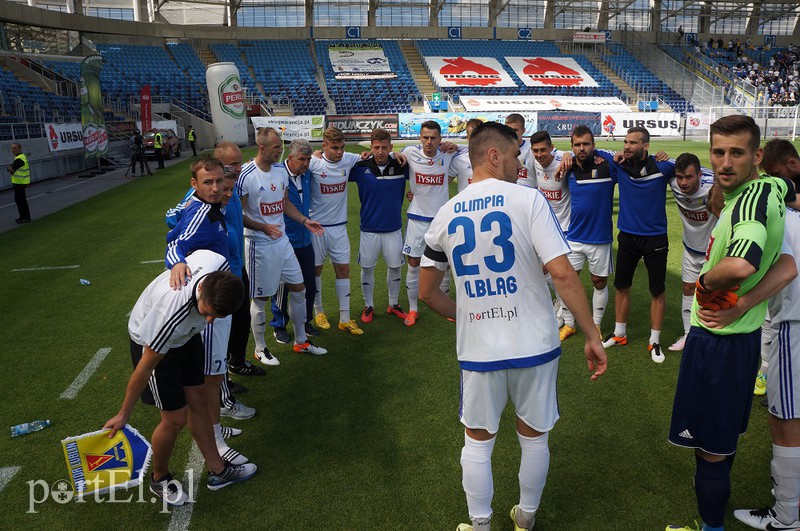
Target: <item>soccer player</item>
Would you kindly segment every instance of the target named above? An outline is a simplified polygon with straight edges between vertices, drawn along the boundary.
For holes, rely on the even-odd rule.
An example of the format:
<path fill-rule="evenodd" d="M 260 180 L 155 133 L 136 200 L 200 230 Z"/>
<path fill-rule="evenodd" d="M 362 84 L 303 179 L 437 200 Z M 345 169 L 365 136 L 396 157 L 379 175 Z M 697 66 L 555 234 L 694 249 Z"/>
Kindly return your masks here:
<path fill-rule="evenodd" d="M 716 224 L 717 218 L 708 209 L 708 195 L 714 181 L 713 172 L 702 168 L 696 155 L 684 152 L 675 159 L 675 178 L 669 182 L 681 216 L 683 229 L 682 300 L 681 312 L 685 333 L 669 347 L 670 351 L 682 351 L 691 325 L 691 309 L 694 296 L 695 284 L 705 259 L 705 253 L 710 240 L 711 232 Z"/>
<path fill-rule="evenodd" d="M 469 157 L 469 150 L 468 149 L 460 149 L 456 155 L 452 160 L 450 166 L 450 176 L 457 179 L 457 191 L 460 192 L 471 183 L 472 175 L 472 168 Z M 474 130 L 483 123 L 480 119 L 472 118 L 466 122 L 465 130 L 467 143 L 471 135 Z"/>
<path fill-rule="evenodd" d="M 401 285 L 401 270 L 403 262 L 402 212 L 408 169 L 390 155 L 392 151 L 391 135 L 385 129 L 377 129 L 372 132 L 370 139 L 372 157 L 357 163 L 351 171 L 349 179 L 357 184 L 361 204 L 360 215 L 360 239 L 358 261 L 361 267 L 361 283 L 365 306 L 360 318 L 363 323 L 370 323 L 374 317 L 374 271 L 379 255 L 382 254 L 387 265 L 388 313 L 404 320 L 408 316 L 399 305 L 399 293 Z"/>
<path fill-rule="evenodd" d="M 323 134 L 323 158 L 312 158 L 309 167 L 312 173 L 311 207 L 315 220 L 325 228 L 324 233 L 312 239 L 315 254 L 316 276 L 316 313 L 315 322 L 321 329 L 329 329 L 330 325 L 322 307 L 322 288 L 321 277 L 323 265 L 326 257 L 330 256 L 336 278 L 335 288 L 339 305 L 339 329 L 358 336 L 364 333 L 350 314 L 350 243 L 347 231 L 347 188 L 350 171 L 360 159 L 359 155 L 345 152 L 345 141 L 343 133 L 335 127 L 328 127 Z"/>
<path fill-rule="evenodd" d="M 534 177 L 533 156 L 531 150 L 531 144 L 524 138 L 525 132 L 525 119 L 521 114 L 513 113 L 506 116 L 505 124 L 513 129 L 517 135 L 520 152 L 519 159 L 521 164 L 518 184 L 530 187 L 535 187 Z"/>
<path fill-rule="evenodd" d="M 532 183 L 547 199 L 557 218 L 562 231 L 566 234 L 568 233 L 571 208 L 570 193 L 567 179 L 563 178 L 559 172 L 561 165 L 561 152 L 554 149 L 550 135 L 547 131 L 539 131 L 530 136 L 530 141 L 534 172 Z"/>
<path fill-rule="evenodd" d="M 716 179 L 726 196 L 725 206 L 714 229 L 705 264 L 697 281 L 692 313 L 692 324 L 683 352 L 674 401 L 668 440 L 673 444 L 694 449 L 696 458 L 695 491 L 704 531 L 722 529 L 730 488 L 730 475 L 739 435 L 746 430 L 753 396 L 752 387 L 758 367 L 761 328 L 766 312 L 766 302 L 757 305 L 723 328 L 711 329 L 698 319 L 700 307 L 729 307 L 737 295 L 744 296 L 761 280 L 778 258 L 784 234 L 786 182 L 778 179 L 759 178 L 757 170 L 763 152 L 759 147 L 760 129 L 750 117 L 733 115 L 719 119 L 710 126 L 710 161 Z M 690 529 L 670 525 L 667 529 Z"/>
<path fill-rule="evenodd" d="M 648 152 L 650 136 L 648 130 L 642 127 L 634 127 L 629 129 L 624 140 L 623 160 L 619 165 L 619 210 L 617 225 L 619 230 L 615 280 L 615 330 L 604 339 L 604 348 L 627 345 L 626 330 L 630 304 L 630 290 L 638 261 L 643 260 L 648 273 L 649 289 L 651 295 L 650 318 L 651 326 L 648 348 L 652 361 L 662 363 L 665 358 L 659 342 L 666 304 L 665 286 L 668 246 L 666 207 L 666 189 L 668 181 L 674 177 L 674 165 L 667 162 L 658 162 Z"/>
<path fill-rule="evenodd" d="M 460 524 L 459 531 L 488 530 L 491 522 L 493 489 L 491 458 L 501 415 L 510 396 L 516 410 L 516 428 L 521 451 L 519 475 L 520 502 L 510 510 L 515 529 L 532 529 L 549 468 L 548 434 L 559 417 L 556 393 L 556 378 L 561 348 L 541 265 L 546 264 L 567 306 L 571 308 L 587 338 L 584 351 L 593 380 L 605 373 L 607 361 L 599 333 L 593 325 L 587 300 L 579 279 L 566 257 L 569 248 L 546 200 L 538 192 L 517 186 L 519 146 L 513 129 L 491 121 L 478 127 L 470 139 L 470 155 L 474 171 L 472 185 L 441 207 L 425 237 L 427 245 L 420 282 L 420 297 L 436 312 L 457 320 L 457 355 L 462 374 L 460 418 L 465 427 L 465 444 L 461 453 L 462 477 L 471 524 Z M 452 267 L 458 292 L 456 302 L 438 288 L 448 263 Z"/>
<path fill-rule="evenodd" d="M 409 186 L 413 199 L 407 210 L 407 219 L 406 236 L 403 248 L 407 263 L 406 285 L 409 303 L 409 310 L 404 321 L 406 326 L 414 326 L 418 318 L 419 264 L 425 248 L 424 236 L 431 222 L 441 206 L 445 204 L 449 197 L 449 185 L 450 165 L 457 152 L 442 152 L 438 149 L 442 142 L 440 125 L 435 121 L 422 122 L 420 129 L 421 145 L 408 145 L 401 152 L 406 156 L 409 168 Z"/>
<path fill-rule="evenodd" d="M 305 289 L 301 270 L 293 249 L 285 232 L 284 211 L 292 219 L 318 235 L 325 231 L 319 223 L 303 215 L 288 199 L 288 174 L 282 165 L 276 164 L 283 151 L 283 143 L 275 128 L 261 128 L 256 135 L 258 150 L 256 157 L 244 166 L 237 183 L 244 214 L 257 228 L 245 228 L 245 255 L 250 284 L 251 310 L 251 325 L 256 345 L 255 358 L 266 365 L 279 365 L 279 361 L 268 350 L 264 336 L 266 326 L 265 315 L 266 302 L 276 293 L 280 283 L 284 282 L 289 292 L 289 313 L 294 323 L 305 323 Z M 304 327 L 295 326 L 293 350 L 297 353 L 326 354 L 327 350 L 311 343 L 307 338 Z"/>
<path fill-rule="evenodd" d="M 611 155 L 595 150 L 595 141 L 591 129 L 584 125 L 578 125 L 571 131 L 571 142 L 574 160 L 567 177 L 570 194 L 570 214 L 567 240 L 571 249 L 568 260 L 579 274 L 587 261 L 593 287 L 592 307 L 594 323 L 599 330 L 608 300 L 608 277 L 613 270 L 612 251 L 613 232 L 612 213 L 614 190 L 617 180 L 617 166 L 610 163 Z M 562 315 L 565 322 L 559 333 L 562 341 L 576 333 L 575 319 L 568 307 L 562 308 Z M 598 164 L 596 156 L 607 159 Z"/>
<path fill-rule="evenodd" d="M 764 147 L 764 153 L 761 168 L 769 175 L 791 180 L 797 185 L 800 180 L 800 157 L 794 145 L 790 141 L 781 139 L 774 139 L 766 143 Z"/>
<path fill-rule="evenodd" d="M 110 437 L 125 426 L 138 399 L 158 407 L 161 418 L 151 437 L 153 451 L 150 490 L 172 506 L 180 506 L 190 500 L 169 472 L 169 461 L 177 436 L 187 423 L 194 439 L 205 460 L 209 473 L 207 483 L 208 489 L 215 490 L 252 477 L 258 468 L 254 464 L 234 465 L 225 463 L 218 453 L 208 415 L 203 373 L 204 355 L 199 333 L 203 325 L 230 314 L 237 308 L 243 295 L 240 279 L 226 271 L 228 264 L 224 257 L 208 250 L 199 250 L 186 258 L 190 274 L 186 286 L 179 290 L 171 289 L 169 271 L 164 271 L 150 283 L 140 296 L 131 313 L 128 326 L 134 371 L 128 383 L 120 411 L 103 426 L 111 430 Z"/>
<path fill-rule="evenodd" d="M 305 286 L 306 318 L 305 328 L 307 336 L 318 336 L 319 332 L 312 324 L 316 290 L 315 275 L 315 260 L 311 232 L 284 214 L 287 234 L 292 245 L 303 275 L 303 282 Z M 288 198 L 305 217 L 310 215 L 312 176 L 308 169 L 313 151 L 311 144 L 305 140 L 294 140 L 289 147 L 289 153 L 283 164 L 289 176 Z M 282 285 L 272 303 L 273 318 L 269 325 L 274 328 L 274 336 L 279 343 L 288 343 L 290 339 L 286 326 L 288 319 L 288 290 Z"/>

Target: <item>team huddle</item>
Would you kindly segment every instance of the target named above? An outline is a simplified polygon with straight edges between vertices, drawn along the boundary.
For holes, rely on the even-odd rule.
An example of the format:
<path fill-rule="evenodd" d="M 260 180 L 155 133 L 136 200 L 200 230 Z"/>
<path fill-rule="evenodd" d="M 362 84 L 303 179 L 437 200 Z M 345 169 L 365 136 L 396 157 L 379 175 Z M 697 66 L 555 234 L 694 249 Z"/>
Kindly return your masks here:
<path fill-rule="evenodd" d="M 606 349 L 628 345 L 627 326 L 634 272 L 643 260 L 651 296 L 648 353 L 656 364 L 666 359 L 660 338 L 665 312 L 668 247 L 666 197 L 668 187 L 674 195 L 683 224 L 682 305 L 683 334 L 668 349 L 683 352 L 669 433 L 669 442 L 696 450 L 695 492 L 704 530 L 722 529 L 730 488 L 730 473 L 739 435 L 746 430 L 754 388 L 766 389 L 773 446 L 774 506 L 764 509 L 735 511 L 736 518 L 756 529 L 800 529 L 800 423 L 794 384 L 800 377 L 791 348 L 800 338 L 800 289 L 793 251 L 800 242 L 800 219 L 793 190 L 800 175 L 800 158 L 789 141 L 772 141 L 760 149 L 760 129 L 749 117 L 725 117 L 711 125 L 710 170 L 689 152 L 670 160 L 665 153 L 649 154 L 650 132 L 638 126 L 628 130 L 620 154 L 596 149 L 591 128 L 577 124 L 570 134 L 571 152 L 555 150 L 547 131 L 525 137 L 524 117 L 511 113 L 504 124 L 469 120 L 466 147 L 443 141 L 436 121 L 421 123 L 420 142 L 394 153 L 389 132 L 373 130 L 369 150 L 361 155 L 345 152 L 345 137 L 336 127 L 325 130 L 321 155 L 307 141 L 293 140 L 282 163 L 283 141 L 275 129 L 261 128 L 256 135 L 257 155 L 244 165 L 237 146 L 222 141 L 212 156 L 192 163 L 191 191 L 169 212 L 165 270 L 141 294 L 128 322 L 134 370 L 120 412 L 104 426 L 114 431 L 123 427 L 139 397 L 159 408 L 161 419 L 152 436 L 153 462 L 150 490 L 177 507 L 189 500 L 169 471 L 169 458 L 178 434 L 187 423 L 209 469 L 208 487 L 213 490 L 253 477 L 257 467 L 226 442 L 242 430 L 221 425 L 220 416 L 247 419 L 256 413 L 234 397 L 226 374 L 263 375 L 265 370 L 245 358 L 250 333 L 255 341 L 254 359 L 267 367 L 281 364 L 266 344 L 266 305 L 271 304 L 273 337 L 299 354 L 324 355 L 328 351 L 315 343 L 322 329 L 332 328 L 322 302 L 322 272 L 329 256 L 333 271 L 340 333 L 363 335 L 375 317 L 375 269 L 381 255 L 386 263 L 387 312 L 413 328 L 419 319 L 419 301 L 456 323 L 456 349 L 461 372 L 460 418 L 466 429 L 461 462 L 470 523 L 459 525 L 459 531 L 491 529 L 493 487 L 491 459 L 501 414 L 510 398 L 514 406 L 521 454 L 519 473 L 520 500 L 510 511 L 515 530 L 533 529 L 549 467 L 548 435 L 558 419 L 556 384 L 561 344 L 581 329 L 585 337 L 584 352 L 593 381 L 607 371 Z M 360 202 L 358 259 L 364 305 L 358 322 L 351 316 L 350 257 L 347 183 L 356 182 Z M 608 278 L 614 272 L 615 326 L 604 338 L 599 330 L 609 298 Z M 612 255 L 615 186 L 619 197 L 617 253 Z M 587 263 L 592 282 L 591 304 L 578 275 Z M 408 311 L 399 305 L 404 263 Z M 459 193 L 450 199 L 449 187 L 457 179 Z M 403 205 L 408 199 L 406 227 L 403 237 Z M 758 165 L 773 177 L 758 175 Z"/>

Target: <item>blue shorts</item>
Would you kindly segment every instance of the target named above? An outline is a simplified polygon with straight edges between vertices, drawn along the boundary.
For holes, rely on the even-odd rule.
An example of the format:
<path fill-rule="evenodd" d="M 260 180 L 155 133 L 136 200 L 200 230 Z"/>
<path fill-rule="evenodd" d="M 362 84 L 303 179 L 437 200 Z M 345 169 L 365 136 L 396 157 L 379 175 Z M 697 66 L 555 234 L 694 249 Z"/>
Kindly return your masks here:
<path fill-rule="evenodd" d="M 668 440 L 675 445 L 692 448 L 698 448 L 710 454 L 729 455 L 735 453 L 739 435 L 746 431 L 752 404 L 754 382 L 761 362 L 760 351 L 761 329 L 745 334 L 717 335 L 699 327 L 692 326 L 686 339 L 678 379 Z"/>

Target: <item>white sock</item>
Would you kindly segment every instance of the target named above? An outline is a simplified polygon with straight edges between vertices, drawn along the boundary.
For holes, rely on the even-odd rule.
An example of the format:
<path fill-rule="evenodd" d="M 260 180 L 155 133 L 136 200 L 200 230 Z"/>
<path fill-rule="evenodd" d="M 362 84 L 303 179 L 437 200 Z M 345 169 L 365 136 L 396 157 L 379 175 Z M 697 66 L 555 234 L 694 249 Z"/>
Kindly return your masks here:
<path fill-rule="evenodd" d="M 561 310 L 565 325 L 572 327 L 570 328 L 575 328 L 575 320 L 574 316 L 567 307 L 566 305 L 562 305 L 562 310 Z"/>
<path fill-rule="evenodd" d="M 315 280 L 316 292 L 314 302 L 314 306 L 316 313 L 324 313 L 322 302 L 322 281 L 321 276 L 315 276 Z"/>
<path fill-rule="evenodd" d="M 440 284 L 440 290 L 444 293 L 449 293 L 450 286 L 451 280 L 451 273 L 449 267 L 445 272 L 442 280 Z"/>
<path fill-rule="evenodd" d="M 776 502 L 773 508 L 779 520 L 783 523 L 789 525 L 798 520 L 798 499 L 800 499 L 800 447 L 784 447 L 773 444 L 773 457 L 771 461 L 771 471 L 774 484 Z"/>
<path fill-rule="evenodd" d="M 535 513 L 539 507 L 549 468 L 550 454 L 548 443 L 549 436 L 548 432 L 538 437 L 526 437 L 517 433 L 521 451 L 521 459 L 519 472 L 520 494 L 520 510 L 529 513 Z"/>
<path fill-rule="evenodd" d="M 361 271 L 361 282 L 362 292 L 365 302 L 366 307 L 374 306 L 374 267 L 367 268 L 362 266 Z"/>
<path fill-rule="evenodd" d="M 470 519 L 474 520 L 491 517 L 492 513 L 491 504 L 493 496 L 493 484 L 491 458 L 496 437 L 486 441 L 479 441 L 471 438 L 465 434 L 465 444 L 462 450 L 461 458 L 462 472 L 462 485 L 465 491 Z"/>
<path fill-rule="evenodd" d="M 350 279 L 335 279 L 335 286 L 338 302 L 339 304 L 340 322 L 346 323 L 350 321 Z"/>
<path fill-rule="evenodd" d="M 600 290 L 596 289 L 593 290 L 593 297 L 592 301 L 593 307 L 593 315 L 594 323 L 599 326 L 602 322 L 603 317 L 607 306 L 609 296 L 608 293 L 608 288 L 607 286 Z"/>
<path fill-rule="evenodd" d="M 213 425 L 215 441 L 217 448 L 225 445 L 224 439 L 222 435 L 221 429 L 221 425 L 222 424 L 218 423 Z"/>
<path fill-rule="evenodd" d="M 402 275 L 401 271 L 401 267 L 389 267 L 387 270 L 387 278 L 386 276 L 389 301 L 389 305 L 392 306 L 399 304 L 399 295 L 401 284 L 401 279 Z"/>
<path fill-rule="evenodd" d="M 684 335 L 688 335 L 691 324 L 691 310 L 693 302 L 694 296 L 692 295 L 688 296 L 683 294 L 682 298 L 681 313 L 684 329 Z"/>
<path fill-rule="evenodd" d="M 264 335 L 266 326 L 265 323 L 265 310 L 266 300 L 254 298 L 255 299 L 251 299 L 250 309 L 251 321 L 251 328 L 254 338 L 256 351 L 262 351 L 266 346 Z"/>
<path fill-rule="evenodd" d="M 409 311 L 418 311 L 418 300 L 419 278 L 419 266 L 416 267 L 409 265 L 407 269 L 406 280 L 406 285 L 409 303 Z"/>
<path fill-rule="evenodd" d="M 657 330 L 651 329 L 650 332 L 649 344 L 660 343 L 660 330 Z"/>
<path fill-rule="evenodd" d="M 626 335 L 626 323 L 615 322 L 614 336 L 619 337 L 625 337 Z"/>
<path fill-rule="evenodd" d="M 295 343 L 300 344 L 307 342 L 304 323 L 306 322 L 306 313 L 305 288 L 300 292 L 289 291 L 288 311 L 290 318 L 294 324 L 293 326 Z"/>

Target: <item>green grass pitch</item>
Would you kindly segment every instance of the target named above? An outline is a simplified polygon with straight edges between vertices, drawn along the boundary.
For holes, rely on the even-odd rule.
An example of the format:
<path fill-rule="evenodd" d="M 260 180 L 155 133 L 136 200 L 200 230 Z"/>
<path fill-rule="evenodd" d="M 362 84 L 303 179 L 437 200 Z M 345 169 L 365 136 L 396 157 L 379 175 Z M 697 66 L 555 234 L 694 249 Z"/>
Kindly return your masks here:
<path fill-rule="evenodd" d="M 228 442 L 260 466 L 253 480 L 213 493 L 205 489 L 203 472 L 190 525 L 195 529 L 355 529 L 408 528 L 451 530 L 467 518 L 459 461 L 464 432 L 458 420 L 459 373 L 455 355 L 455 327 L 423 305 L 417 327 L 407 329 L 400 320 L 386 315 L 385 266 L 376 268 L 376 318 L 360 338 L 332 329 L 317 340 L 330 351 L 325 357 L 298 356 L 269 337 L 267 343 L 282 363 L 262 378 L 236 378 L 250 389 L 240 400 L 259 411 L 252 420 L 224 422 L 244 429 L 243 435 Z M 189 183 L 187 161 L 0 235 L 0 266 L 6 286 L 0 294 L 0 305 L 6 317 L 0 332 L 3 366 L 0 420 L 6 435 L 0 438 L 0 467 L 23 467 L 0 494 L 6 529 L 92 527 L 165 530 L 171 518 L 145 497 L 144 503 L 72 502 L 63 506 L 50 499 L 29 510 L 30 481 L 43 480 L 50 484 L 68 476 L 59 439 L 98 429 L 118 410 L 131 369 L 125 317 L 144 287 L 164 268 L 160 263 L 141 263 L 164 258 L 164 211 L 181 199 Z M 698 517 L 693 494 L 694 457 L 690 451 L 671 446 L 666 439 L 680 355 L 667 351 L 664 364 L 653 364 L 647 352 L 649 304 L 644 267 L 640 265 L 634 283 L 627 347 L 610 349 L 608 374 L 591 383 L 582 354 L 582 334 L 564 341 L 559 380 L 560 420 L 550 436 L 551 464 L 536 529 L 613 530 L 657 530 L 671 523 L 688 524 Z M 748 433 L 742 437 L 732 477 L 731 509 L 771 504 L 767 412 L 755 399 Z M 518 500 L 518 446 L 513 427 L 513 411 L 506 409 L 494 454 L 494 530 L 512 529 L 507 513 Z M 668 194 L 670 244 L 667 313 L 661 342 L 667 347 L 681 334 L 680 303 L 681 225 L 673 198 Z M 357 319 L 363 305 L 356 257 L 358 237 L 358 196 L 351 184 L 349 233 L 352 243 L 352 315 Z M 99 348 L 113 350 L 73 401 L 58 398 Z M 707 143 L 654 140 L 651 153 L 663 148 L 673 157 L 684 151 L 696 152 L 707 166 Z M 152 408 L 138 404 L 129 422 L 148 437 L 159 418 Z M 9 438 L 9 426 L 36 419 L 52 419 L 51 428 L 19 438 Z M 191 441 L 185 430 L 175 448 L 171 468 L 182 478 Z M 332 268 L 325 267 L 323 298 L 330 319 L 336 321 Z M 614 322 L 613 287 L 602 330 L 611 331 Z M 18 272 L 13 269 L 69 265 L 80 268 Z M 598 148 L 622 149 L 622 142 L 598 140 Z M 729 529 L 742 529 L 729 512 Z M 91 279 L 92 286 L 81 286 L 79 278 Z M 400 305 L 408 307 L 403 288 Z"/>

